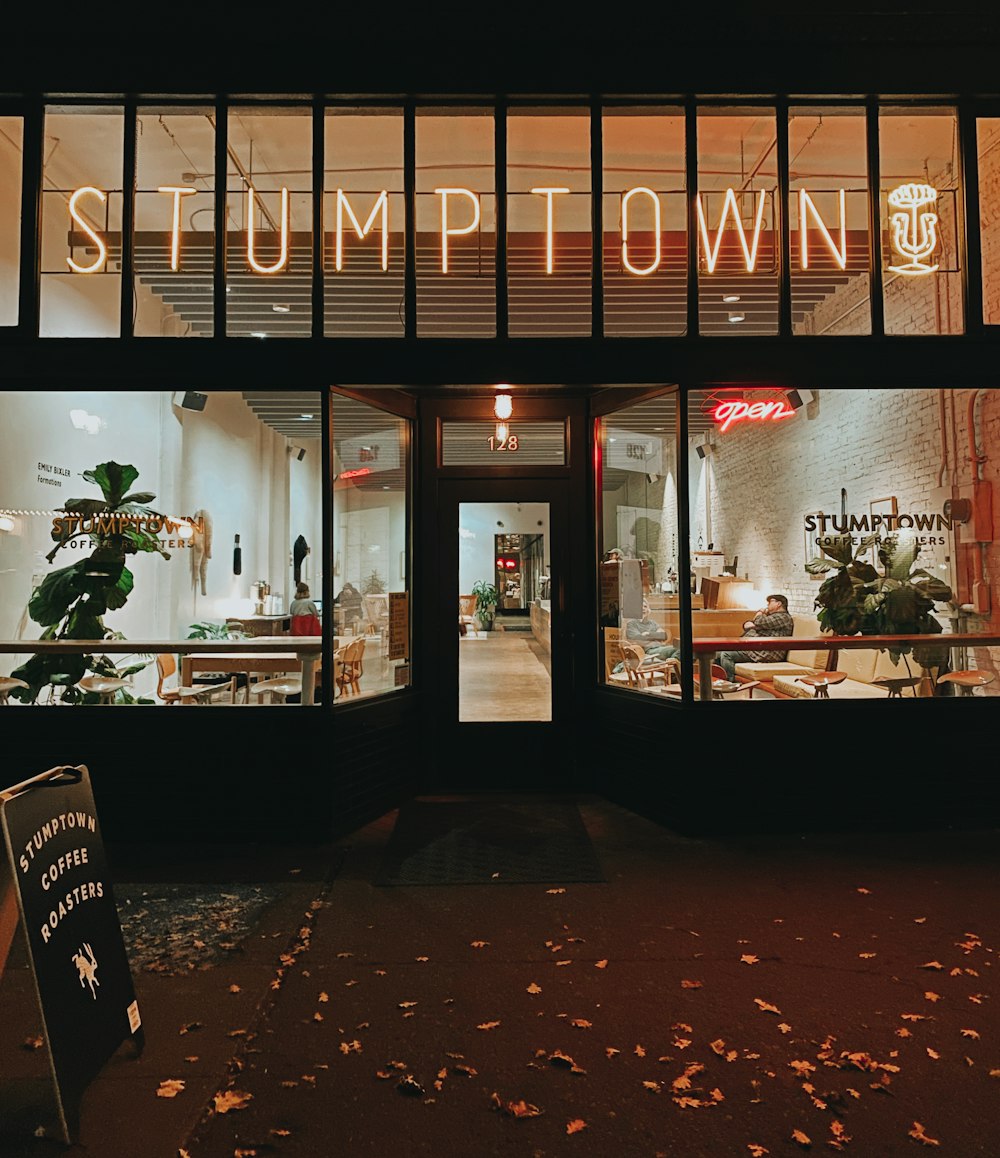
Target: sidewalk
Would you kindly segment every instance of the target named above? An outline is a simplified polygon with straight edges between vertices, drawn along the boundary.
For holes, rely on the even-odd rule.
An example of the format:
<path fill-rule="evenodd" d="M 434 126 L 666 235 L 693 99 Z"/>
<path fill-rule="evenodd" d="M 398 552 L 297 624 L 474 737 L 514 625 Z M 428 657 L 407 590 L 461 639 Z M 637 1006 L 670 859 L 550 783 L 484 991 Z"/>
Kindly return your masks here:
<path fill-rule="evenodd" d="M 186 864 L 184 848 L 153 850 L 142 864 L 124 850 L 109 850 L 124 913 L 170 883 L 200 883 L 209 941 L 190 914 L 164 932 L 153 915 L 125 924 L 147 1040 L 141 1059 L 117 1055 L 84 1095 L 77 1152 L 113 1158 L 223 1158 L 258 1155 L 464 1158 L 472 1155 L 711 1158 L 843 1151 L 868 1158 L 929 1152 L 963 1158 L 1000 1154 L 1000 995 L 994 996 L 1000 854 L 995 832 L 685 838 L 597 798 L 578 802 L 606 882 L 375 887 L 394 812 L 327 849 L 242 850 Z M 55 1142 L 0 1140 L 2 1158 L 66 1153 Z M 12 962 L 0 992 L 6 1016 L 12 986 L 24 986 L 26 970 Z M 19 1044 L 33 1029 L 20 1006 L 4 1032 Z M 184 1082 L 173 1097 L 156 1096 L 164 1081 Z"/>

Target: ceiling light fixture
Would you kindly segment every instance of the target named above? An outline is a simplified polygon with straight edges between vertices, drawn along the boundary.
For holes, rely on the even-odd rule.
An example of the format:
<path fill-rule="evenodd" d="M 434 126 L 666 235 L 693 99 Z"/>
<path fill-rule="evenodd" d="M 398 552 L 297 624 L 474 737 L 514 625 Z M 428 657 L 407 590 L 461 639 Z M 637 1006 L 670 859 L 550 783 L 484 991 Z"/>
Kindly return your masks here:
<path fill-rule="evenodd" d="M 272 306 L 272 311 L 276 313 L 287 314 L 291 312 L 291 307 L 287 304 L 274 303 Z"/>
<path fill-rule="evenodd" d="M 495 417 L 499 420 L 504 421 L 510 418 L 513 412 L 512 397 L 509 393 L 499 393 L 495 396 L 494 405 L 494 411 Z"/>
<path fill-rule="evenodd" d="M 746 314 L 742 311 L 728 311 L 728 321 L 731 323 L 740 323 L 744 321 Z"/>
<path fill-rule="evenodd" d="M 722 296 L 722 301 L 725 303 L 733 303 L 741 301 L 741 295 L 737 294 L 726 294 Z"/>

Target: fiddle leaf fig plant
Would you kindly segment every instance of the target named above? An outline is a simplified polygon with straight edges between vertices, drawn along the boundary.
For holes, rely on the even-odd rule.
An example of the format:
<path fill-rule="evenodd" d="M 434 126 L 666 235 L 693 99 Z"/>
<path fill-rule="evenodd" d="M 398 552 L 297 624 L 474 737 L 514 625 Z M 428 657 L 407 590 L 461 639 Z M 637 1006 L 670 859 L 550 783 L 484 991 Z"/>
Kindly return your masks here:
<path fill-rule="evenodd" d="M 126 562 L 129 555 L 154 552 L 169 559 L 150 523 L 157 529 L 165 518 L 147 505 L 156 498 L 153 493 L 128 490 L 139 474 L 135 466 L 109 461 L 82 473 L 84 479 L 100 488 L 103 498 L 70 498 L 63 506 L 64 515 L 54 518 L 51 537 L 56 544 L 46 557 L 51 564 L 59 552 L 75 544 L 77 549 L 89 541 L 90 553 L 46 575 L 28 602 L 29 617 L 43 627 L 40 640 L 98 640 L 126 638 L 105 625 L 104 615 L 124 606 L 133 589 L 134 577 Z M 29 684 L 26 689 L 15 689 L 10 695 L 32 704 L 46 686 L 62 687 L 61 700 L 67 703 L 96 703 L 100 697 L 75 686 L 87 672 L 120 678 L 144 669 L 150 660 L 118 669 L 108 655 L 76 653 L 63 655 L 36 654 L 11 674 Z M 124 688 L 117 693 L 117 703 L 154 703 L 148 699 L 136 699 Z"/>
<path fill-rule="evenodd" d="M 825 556 L 811 560 L 805 567 L 812 574 L 828 573 L 815 598 L 818 620 L 822 629 L 837 635 L 934 635 L 942 632 L 942 625 L 933 614 L 935 603 L 952 601 L 953 593 L 949 586 L 925 570 L 914 566 L 921 550 L 916 542 L 893 535 L 881 537 L 873 535 L 862 538 L 856 550 L 851 535 L 845 534 L 823 538 Z M 887 648 L 894 664 L 911 652 L 915 661 L 923 668 L 940 667 L 948 662 L 948 647 L 942 644 L 902 644 Z M 882 571 L 878 570 L 867 557 L 874 545 Z"/>

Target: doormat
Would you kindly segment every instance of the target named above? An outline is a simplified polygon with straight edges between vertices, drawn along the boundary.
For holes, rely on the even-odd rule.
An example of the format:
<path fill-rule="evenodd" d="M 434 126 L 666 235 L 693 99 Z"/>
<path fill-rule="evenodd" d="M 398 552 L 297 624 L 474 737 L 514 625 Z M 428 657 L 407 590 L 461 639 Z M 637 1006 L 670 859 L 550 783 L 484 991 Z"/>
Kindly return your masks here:
<path fill-rule="evenodd" d="M 483 800 L 454 802 L 410 801 L 401 807 L 375 882 L 379 886 L 543 883 L 602 883 L 606 880 L 576 803 L 530 801 L 514 803 Z"/>

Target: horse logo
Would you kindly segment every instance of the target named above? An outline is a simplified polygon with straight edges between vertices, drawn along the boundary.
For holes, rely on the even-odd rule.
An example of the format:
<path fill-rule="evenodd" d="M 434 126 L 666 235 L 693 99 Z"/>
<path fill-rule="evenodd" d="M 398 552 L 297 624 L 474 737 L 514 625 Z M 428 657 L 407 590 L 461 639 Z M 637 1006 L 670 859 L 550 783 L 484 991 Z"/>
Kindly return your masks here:
<path fill-rule="evenodd" d="M 98 963 L 89 943 L 83 943 L 83 949 L 70 956 L 71 960 L 77 968 L 81 987 L 89 984 L 92 996 L 96 1001 L 96 987 L 101 985 L 96 976 Z M 83 951 L 84 949 L 87 955 L 85 957 Z"/>

